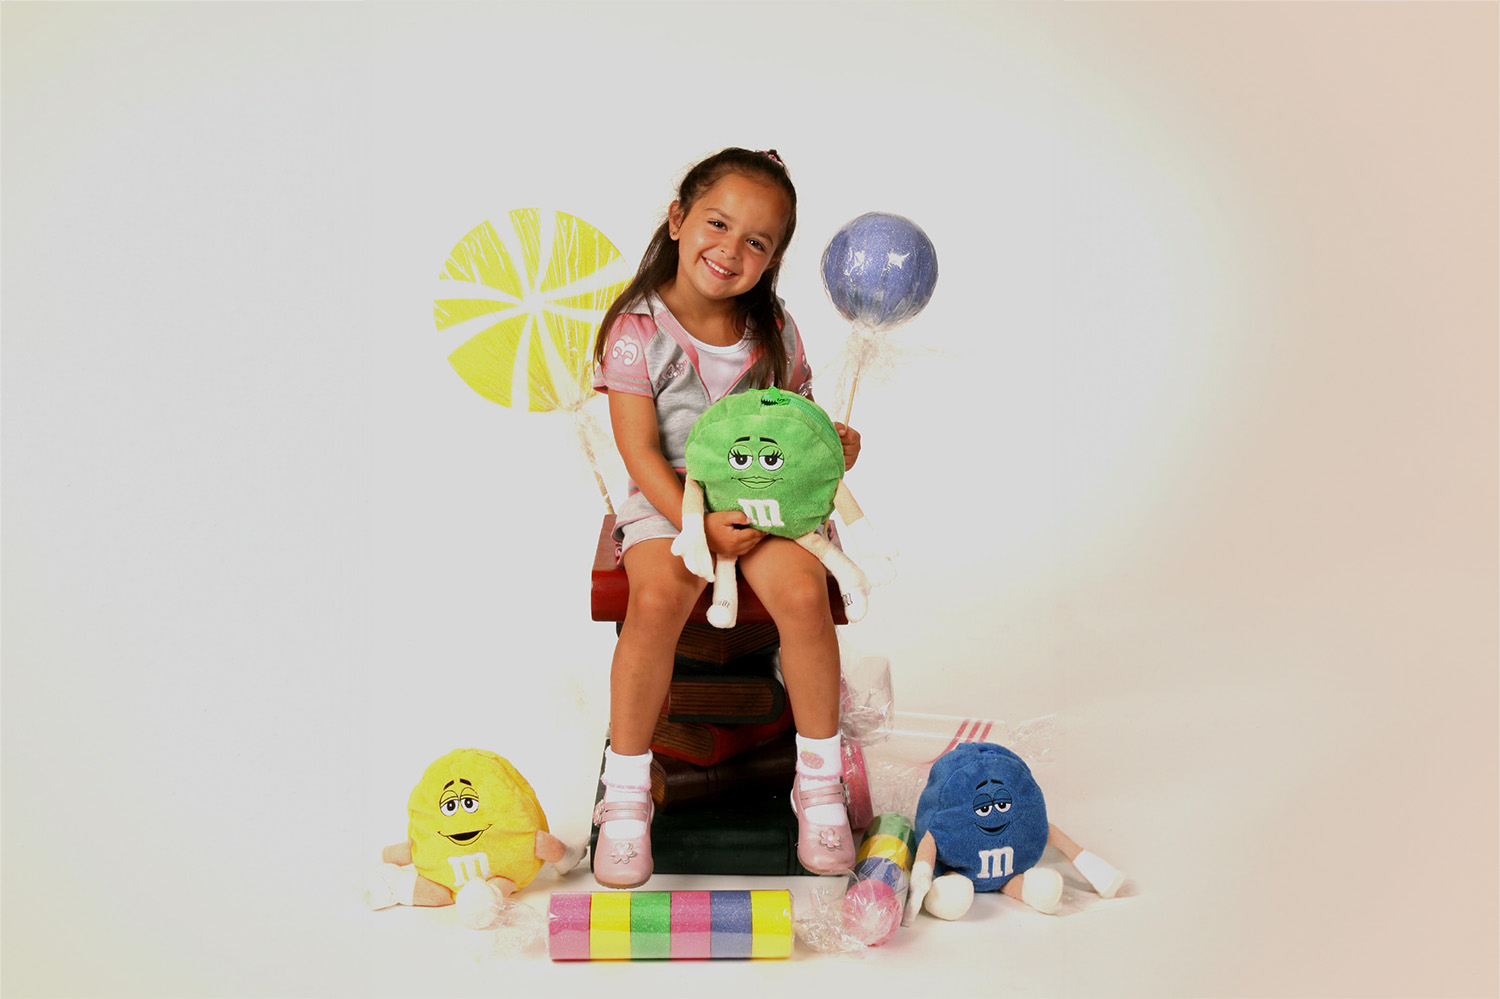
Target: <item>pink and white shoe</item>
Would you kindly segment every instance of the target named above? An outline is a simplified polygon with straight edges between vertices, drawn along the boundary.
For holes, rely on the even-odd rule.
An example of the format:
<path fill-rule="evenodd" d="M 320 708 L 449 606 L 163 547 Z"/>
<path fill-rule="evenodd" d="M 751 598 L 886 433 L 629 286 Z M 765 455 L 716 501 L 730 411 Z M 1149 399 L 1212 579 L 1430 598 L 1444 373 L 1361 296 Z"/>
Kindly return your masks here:
<path fill-rule="evenodd" d="M 593 820 L 600 828 L 593 856 L 593 871 L 597 883 L 610 888 L 629 889 L 637 887 L 649 880 L 654 870 L 650 834 L 650 823 L 654 805 L 648 798 L 644 801 L 600 801 L 595 807 Z M 616 820 L 632 820 L 642 822 L 646 827 L 643 835 L 627 838 L 614 838 L 606 834 L 607 823 Z"/>
<path fill-rule="evenodd" d="M 843 781 L 839 780 L 809 779 L 805 785 L 803 775 L 797 774 L 791 796 L 793 810 L 799 821 L 797 855 L 803 867 L 816 874 L 845 874 L 854 866 L 856 848 L 847 816 Z M 845 814 L 840 825 L 818 825 L 804 818 L 807 808 L 826 804 L 837 804 Z"/>

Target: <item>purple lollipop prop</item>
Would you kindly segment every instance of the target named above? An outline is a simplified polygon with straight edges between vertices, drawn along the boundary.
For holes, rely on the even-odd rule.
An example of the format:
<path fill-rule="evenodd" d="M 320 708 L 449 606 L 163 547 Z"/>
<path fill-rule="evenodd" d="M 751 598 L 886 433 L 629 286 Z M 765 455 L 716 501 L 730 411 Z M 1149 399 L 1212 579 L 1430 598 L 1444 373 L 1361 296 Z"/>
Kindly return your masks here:
<path fill-rule="evenodd" d="M 874 212 L 858 216 L 839 229 L 826 246 L 821 259 L 821 272 L 825 289 L 837 311 L 854 325 L 857 337 L 891 330 L 919 313 L 931 299 L 939 273 L 935 248 L 923 229 L 909 219 L 892 213 Z M 862 363 L 857 354 L 849 401 L 850 410 Z"/>

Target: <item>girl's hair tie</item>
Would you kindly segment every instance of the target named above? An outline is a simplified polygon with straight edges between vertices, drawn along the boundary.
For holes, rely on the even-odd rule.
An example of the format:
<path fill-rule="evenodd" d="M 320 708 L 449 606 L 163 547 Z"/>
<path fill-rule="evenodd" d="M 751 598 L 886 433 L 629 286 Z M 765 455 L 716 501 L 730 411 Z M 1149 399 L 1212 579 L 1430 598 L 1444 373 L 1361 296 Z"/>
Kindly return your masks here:
<path fill-rule="evenodd" d="M 784 168 L 785 165 L 778 155 L 776 150 L 772 149 L 759 151 L 761 154 L 768 157 Z"/>

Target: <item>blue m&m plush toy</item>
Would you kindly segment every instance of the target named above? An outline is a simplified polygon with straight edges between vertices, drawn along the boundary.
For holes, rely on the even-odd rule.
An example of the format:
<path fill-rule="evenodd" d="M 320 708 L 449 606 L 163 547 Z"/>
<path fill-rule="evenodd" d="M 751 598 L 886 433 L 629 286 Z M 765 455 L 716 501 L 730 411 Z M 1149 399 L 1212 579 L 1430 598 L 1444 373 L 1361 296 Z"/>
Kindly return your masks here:
<path fill-rule="evenodd" d="M 939 272 L 935 248 L 925 232 L 911 220 L 896 214 L 873 212 L 859 216 L 841 227 L 827 244 L 820 263 L 824 286 L 837 311 L 847 320 L 870 331 L 885 331 L 913 317 L 930 302 Z"/>
<path fill-rule="evenodd" d="M 907 905 L 912 914 L 925 903 L 928 911 L 943 918 L 956 918 L 968 910 L 975 892 L 1001 891 L 1043 912 L 1054 913 L 1061 907 L 1062 877 L 1055 869 L 1036 867 L 1049 843 L 1058 849 L 1102 897 L 1112 897 L 1124 883 L 1126 876 L 1096 855 L 1084 850 L 1049 822 L 1044 795 L 1026 763 L 1016 753 L 995 743 L 963 743 L 939 757 L 933 764 L 915 810 L 915 831 L 922 839 Z M 930 849 L 931 874 L 919 869 Z"/>
<path fill-rule="evenodd" d="M 999 891 L 1010 878 L 1035 866 L 1047 845 L 1049 824 L 1043 794 L 1026 763 L 1012 751 L 992 743 L 965 743 L 944 754 L 934 763 L 916 809 L 916 827 L 933 832 L 937 850 L 937 869 L 960 873 L 972 880 L 976 891 Z"/>

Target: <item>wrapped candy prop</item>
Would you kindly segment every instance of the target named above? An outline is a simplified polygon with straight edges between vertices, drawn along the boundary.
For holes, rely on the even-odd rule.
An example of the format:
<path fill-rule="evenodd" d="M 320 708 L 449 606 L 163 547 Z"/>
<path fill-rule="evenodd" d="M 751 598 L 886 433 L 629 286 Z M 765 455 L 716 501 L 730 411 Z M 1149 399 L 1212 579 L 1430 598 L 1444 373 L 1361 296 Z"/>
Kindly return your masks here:
<path fill-rule="evenodd" d="M 602 315 L 628 282 L 631 270 L 612 243 L 594 227 L 572 215 L 548 209 L 527 208 L 510 211 L 506 225 L 497 227 L 487 220 L 466 234 L 450 253 L 438 278 L 445 285 L 433 305 L 437 330 L 471 333 L 449 356 L 449 362 L 462 379 L 480 395 L 504 407 L 534 412 L 557 411 L 572 414 L 579 444 L 607 506 L 613 511 L 597 456 L 610 440 L 597 419 L 583 409 L 592 396 L 592 347 Z"/>
<path fill-rule="evenodd" d="M 867 828 L 857 852 L 855 868 L 850 874 L 843 901 L 842 914 L 845 931 L 868 946 L 878 946 L 891 938 L 902 923 L 916 847 L 913 822 L 901 813 L 889 812 L 877 816 Z"/>
<path fill-rule="evenodd" d="M 934 244 L 917 224 L 900 215 L 874 211 L 860 216 L 842 226 L 824 248 L 820 268 L 825 289 L 836 310 L 853 325 L 843 353 L 839 382 L 846 399 L 845 424 L 852 410 L 853 398 L 862 374 L 890 364 L 884 334 L 917 315 L 930 302 L 939 272 Z"/>

